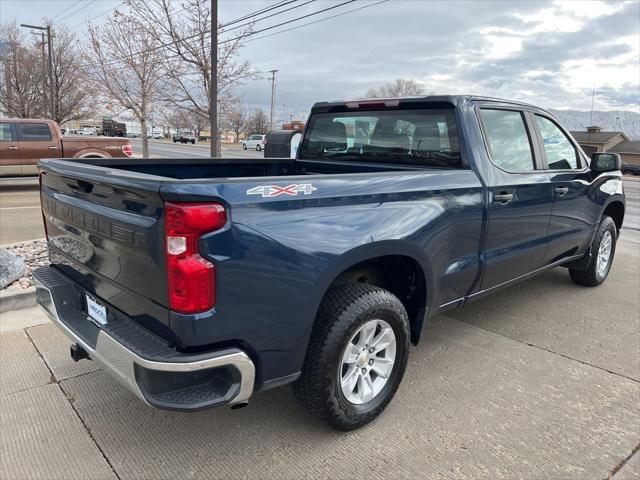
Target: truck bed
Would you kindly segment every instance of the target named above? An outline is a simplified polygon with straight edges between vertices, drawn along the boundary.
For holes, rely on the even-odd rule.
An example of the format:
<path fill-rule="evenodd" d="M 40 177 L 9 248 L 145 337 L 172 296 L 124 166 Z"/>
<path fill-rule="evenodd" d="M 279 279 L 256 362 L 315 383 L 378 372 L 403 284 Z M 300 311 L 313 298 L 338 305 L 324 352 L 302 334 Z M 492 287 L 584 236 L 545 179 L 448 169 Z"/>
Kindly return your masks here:
<path fill-rule="evenodd" d="M 218 178 L 240 178 L 297 175 L 341 174 L 425 170 L 426 167 L 339 161 L 341 162 L 298 160 L 289 158 L 247 159 L 210 159 L 206 158 L 154 159 L 126 159 L 111 159 L 107 162 L 102 159 L 83 159 L 83 165 L 92 165 L 98 167 L 107 167 L 115 172 L 117 170 L 173 179 L 186 180 L 200 180 Z M 72 159 L 63 159 L 72 163 L 78 160 Z"/>

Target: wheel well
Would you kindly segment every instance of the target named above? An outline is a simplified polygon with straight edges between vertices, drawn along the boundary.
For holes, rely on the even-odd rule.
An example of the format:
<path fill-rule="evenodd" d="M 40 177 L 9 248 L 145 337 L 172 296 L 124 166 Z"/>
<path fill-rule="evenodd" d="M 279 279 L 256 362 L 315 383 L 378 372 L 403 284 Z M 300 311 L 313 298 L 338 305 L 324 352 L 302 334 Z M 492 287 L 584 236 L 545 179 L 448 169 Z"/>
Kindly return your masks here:
<path fill-rule="evenodd" d="M 618 231 L 620 231 L 623 222 L 624 214 L 624 205 L 620 202 L 616 201 L 609 204 L 605 209 L 603 215 L 611 217 L 616 225 Z"/>
<path fill-rule="evenodd" d="M 410 257 L 401 255 L 391 255 L 369 259 L 352 266 L 337 276 L 329 288 L 346 283 L 365 283 L 377 286 L 385 289 L 397 296 L 404 306 L 410 321 L 412 343 L 417 343 L 419 338 L 425 311 L 426 297 L 426 283 L 423 270 L 416 260 Z"/>

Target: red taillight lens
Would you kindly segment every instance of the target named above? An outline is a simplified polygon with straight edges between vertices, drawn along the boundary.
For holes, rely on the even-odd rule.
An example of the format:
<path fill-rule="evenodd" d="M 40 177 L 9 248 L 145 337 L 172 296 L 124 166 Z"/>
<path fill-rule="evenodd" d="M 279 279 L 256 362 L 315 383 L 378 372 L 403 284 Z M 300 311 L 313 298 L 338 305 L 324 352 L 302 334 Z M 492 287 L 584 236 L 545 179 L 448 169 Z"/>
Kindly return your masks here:
<path fill-rule="evenodd" d="M 133 150 L 131 145 L 129 144 L 124 144 L 126 145 L 122 145 L 121 149 L 124 154 L 128 157 L 131 157 L 133 153 Z"/>
<path fill-rule="evenodd" d="M 201 235 L 222 228 L 226 222 L 226 212 L 222 205 L 215 203 L 165 203 L 164 210 L 166 258 L 169 306 L 171 310 L 181 313 L 197 313 L 211 309 L 215 304 L 215 272 L 214 265 L 199 255 L 198 245 Z"/>

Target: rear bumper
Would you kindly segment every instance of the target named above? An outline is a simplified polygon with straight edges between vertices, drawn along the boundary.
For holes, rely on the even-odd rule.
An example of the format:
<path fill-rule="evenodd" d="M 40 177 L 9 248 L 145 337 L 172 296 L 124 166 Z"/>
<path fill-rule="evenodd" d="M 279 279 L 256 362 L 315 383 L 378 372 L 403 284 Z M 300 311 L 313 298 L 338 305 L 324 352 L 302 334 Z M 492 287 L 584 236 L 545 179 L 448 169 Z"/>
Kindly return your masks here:
<path fill-rule="evenodd" d="M 147 404 L 160 408 L 178 411 L 195 411 L 215 406 L 246 403 L 253 391 L 255 379 L 255 367 L 249 356 L 238 348 L 229 348 L 204 354 L 185 354 L 178 352 L 163 340 L 146 330 L 118 311 L 107 306 L 108 323 L 100 328 L 87 319 L 84 306 L 84 291 L 68 277 L 53 267 L 41 267 L 33 273 L 38 302 L 56 325 L 75 343 L 82 347 L 94 361 Z"/>

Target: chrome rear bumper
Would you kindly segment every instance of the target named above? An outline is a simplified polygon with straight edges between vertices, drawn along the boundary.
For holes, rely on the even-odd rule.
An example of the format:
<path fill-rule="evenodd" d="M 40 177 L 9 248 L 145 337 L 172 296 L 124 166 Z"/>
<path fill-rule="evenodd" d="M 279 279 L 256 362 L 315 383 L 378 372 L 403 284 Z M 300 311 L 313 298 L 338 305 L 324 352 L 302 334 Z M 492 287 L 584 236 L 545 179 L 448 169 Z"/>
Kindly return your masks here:
<path fill-rule="evenodd" d="M 59 282 L 68 282 L 73 285 L 70 279 L 51 267 L 43 267 L 33 272 L 38 302 L 55 324 L 75 343 L 82 347 L 95 362 L 146 403 L 159 408 L 181 411 L 194 411 L 219 405 L 230 405 L 246 403 L 253 392 L 255 377 L 255 367 L 249 356 L 238 348 L 229 348 L 207 354 L 190 355 L 178 353 L 172 350 L 166 359 L 156 357 L 152 359 L 145 358 L 123 344 L 103 329 L 98 329 L 95 346 L 74 330 L 59 310 L 58 305 L 62 304 L 68 309 L 69 301 L 62 298 L 56 298 L 56 291 L 61 286 Z M 78 308 L 73 315 L 84 315 Z M 51 280 L 52 275 L 62 277 Z"/>

